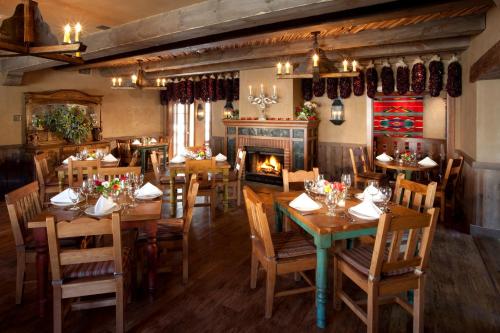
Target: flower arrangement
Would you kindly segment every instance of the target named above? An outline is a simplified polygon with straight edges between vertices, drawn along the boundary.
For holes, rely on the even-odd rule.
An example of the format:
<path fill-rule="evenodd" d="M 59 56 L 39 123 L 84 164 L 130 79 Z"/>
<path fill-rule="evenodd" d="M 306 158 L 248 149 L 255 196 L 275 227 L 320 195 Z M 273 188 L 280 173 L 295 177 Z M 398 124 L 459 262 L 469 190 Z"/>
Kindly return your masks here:
<path fill-rule="evenodd" d="M 408 162 L 406 163 L 412 162 L 416 160 L 416 156 L 415 154 L 410 152 L 411 151 L 406 151 L 400 155 L 400 157 L 403 162 Z"/>
<path fill-rule="evenodd" d="M 324 190 L 325 193 L 328 193 L 334 191 L 341 193 L 343 193 L 344 192 L 346 188 L 344 184 L 340 182 L 331 182 L 325 181 Z"/>
<path fill-rule="evenodd" d="M 315 102 L 305 101 L 302 107 L 297 107 L 295 113 L 296 119 L 299 120 L 306 120 L 304 121 L 311 120 L 316 120 L 318 119 L 316 111 L 317 105 Z"/>
<path fill-rule="evenodd" d="M 119 178 L 115 178 L 111 180 L 106 181 L 100 180 L 95 180 L 95 188 L 97 192 L 107 198 L 108 197 L 114 193 L 120 193 L 123 189 L 122 182 L 127 180 L 127 176 L 122 176 Z"/>
<path fill-rule="evenodd" d="M 185 157 L 193 159 L 205 159 L 207 156 L 207 154 L 205 146 L 200 146 L 202 147 L 196 147 L 190 150 L 186 149 L 185 153 L 184 154 Z"/>
<path fill-rule="evenodd" d="M 52 132 L 54 132 L 66 140 L 73 143 L 80 143 L 85 141 L 91 132 L 92 126 L 92 119 L 87 113 L 85 109 L 77 105 L 59 105 L 54 109 L 47 113 L 45 120 L 48 129 Z"/>

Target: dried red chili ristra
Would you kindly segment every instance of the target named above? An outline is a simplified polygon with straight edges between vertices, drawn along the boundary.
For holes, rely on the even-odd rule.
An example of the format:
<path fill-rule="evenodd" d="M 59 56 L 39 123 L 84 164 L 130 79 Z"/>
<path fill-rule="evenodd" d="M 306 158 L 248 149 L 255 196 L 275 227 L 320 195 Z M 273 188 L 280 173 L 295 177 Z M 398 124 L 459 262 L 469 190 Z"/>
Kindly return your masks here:
<path fill-rule="evenodd" d="M 350 77 L 341 77 L 339 81 L 340 89 L 339 87 L 340 93 L 340 97 L 344 99 L 350 97 L 352 90 L 352 81 Z"/>
<path fill-rule="evenodd" d="M 313 80 L 313 93 L 315 97 L 320 97 L 324 95 L 325 91 L 325 80 L 324 78 L 320 78 L 319 81 L 315 82 Z"/>
<path fill-rule="evenodd" d="M 225 91 L 224 84 L 225 79 L 221 76 L 219 75 L 216 82 L 216 94 L 217 100 L 224 100 L 226 97 Z"/>
<path fill-rule="evenodd" d="M 399 95 L 403 95 L 407 93 L 409 91 L 410 81 L 409 75 L 410 75 L 408 66 L 399 66 L 397 67 L 396 80 L 396 84 L 397 90 Z"/>
<path fill-rule="evenodd" d="M 443 82 L 444 66 L 442 62 L 438 60 L 432 60 L 429 65 L 429 92 L 432 97 L 437 97 L 440 93 L 443 88 Z"/>
<path fill-rule="evenodd" d="M 166 94 L 168 101 L 174 100 L 174 82 L 169 79 L 166 83 Z"/>
<path fill-rule="evenodd" d="M 305 101 L 309 101 L 311 100 L 313 96 L 312 89 L 313 80 L 311 79 L 302 79 L 301 81 L 301 85 L 303 97 Z"/>
<path fill-rule="evenodd" d="M 239 100 L 239 77 L 234 77 L 233 82 L 233 98 L 235 101 Z"/>
<path fill-rule="evenodd" d="M 173 98 L 175 102 L 179 102 L 180 98 L 180 97 L 179 81 L 176 79 L 175 79 L 172 86 Z"/>
<path fill-rule="evenodd" d="M 360 70 L 359 73 L 359 75 L 353 78 L 353 92 L 355 96 L 361 96 L 364 94 L 365 80 L 365 76 L 364 71 Z"/>
<path fill-rule="evenodd" d="M 462 69 L 460 64 L 458 61 L 454 61 L 449 64 L 448 69 L 448 75 L 446 89 L 449 96 L 453 97 L 457 97 L 461 96 L 462 92 Z"/>
<path fill-rule="evenodd" d="M 194 82 L 194 86 L 193 91 L 194 99 L 196 100 L 200 100 L 201 98 L 201 82 L 198 77 L 197 77 Z"/>
<path fill-rule="evenodd" d="M 378 81 L 378 74 L 375 68 L 371 67 L 367 69 L 366 74 L 367 96 L 373 99 L 375 96 L 377 91 Z"/>
<path fill-rule="evenodd" d="M 211 75 L 208 79 L 208 93 L 210 101 L 214 101 L 213 102 L 217 101 L 216 88 L 216 84 L 217 80 L 215 76 L 213 75 Z"/>
<path fill-rule="evenodd" d="M 383 66 L 382 69 L 381 73 L 382 85 L 382 90 L 384 94 L 385 95 L 389 95 L 393 93 L 395 84 L 394 75 L 392 68 L 389 66 Z"/>
<path fill-rule="evenodd" d="M 203 76 L 200 81 L 201 90 L 200 93 L 200 97 L 202 101 L 206 102 L 209 100 L 208 83 L 208 77 L 204 76 Z"/>
<path fill-rule="evenodd" d="M 184 104 L 187 102 L 186 85 L 186 81 L 185 79 L 181 79 L 178 83 L 178 90 L 179 102 L 183 104 Z"/>
<path fill-rule="evenodd" d="M 224 87 L 226 99 L 227 101 L 231 102 L 234 100 L 233 87 L 233 78 L 229 76 L 227 76 L 224 81 Z"/>
<path fill-rule="evenodd" d="M 192 104 L 194 101 L 194 82 L 191 77 L 190 79 L 186 80 L 186 99 L 188 104 Z"/>
<path fill-rule="evenodd" d="M 332 100 L 338 97 L 338 78 L 327 78 L 327 85 L 326 89 L 328 98 L 332 99 Z"/>
<path fill-rule="evenodd" d="M 413 64 L 412 71 L 412 78 L 411 87 L 413 91 L 417 94 L 421 94 L 423 93 L 425 89 L 426 73 L 426 69 L 424 64 L 420 62 Z"/>

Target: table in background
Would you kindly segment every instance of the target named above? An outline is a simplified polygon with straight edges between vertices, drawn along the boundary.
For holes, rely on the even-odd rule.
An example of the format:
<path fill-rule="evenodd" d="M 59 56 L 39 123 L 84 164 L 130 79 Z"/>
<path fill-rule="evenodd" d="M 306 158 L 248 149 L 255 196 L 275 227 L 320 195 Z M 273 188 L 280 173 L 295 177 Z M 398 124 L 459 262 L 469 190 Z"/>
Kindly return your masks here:
<path fill-rule="evenodd" d="M 227 212 L 228 208 L 228 187 L 230 164 L 226 161 L 218 162 L 212 157 L 212 164 L 205 171 L 212 174 L 212 178 L 217 174 L 222 174 L 222 176 L 224 191 L 223 200 L 224 212 Z M 175 179 L 178 174 L 186 174 L 186 163 L 168 163 L 167 169 L 169 173 L 170 189 L 170 216 L 176 216 L 177 196 L 175 192 Z M 186 175 L 186 179 L 188 179 L 188 175 Z"/>
<path fill-rule="evenodd" d="M 161 200 L 154 200 L 156 201 L 139 202 L 137 207 L 127 209 L 120 213 L 122 229 L 142 229 L 146 232 L 147 236 L 148 270 L 148 284 L 150 295 L 155 291 L 156 273 L 157 247 L 156 242 L 158 221 L 161 217 Z M 49 263 L 47 234 L 46 225 L 46 216 L 53 216 L 59 221 L 66 220 L 70 221 L 76 218 L 74 211 L 70 211 L 60 207 L 50 206 L 28 223 L 28 228 L 33 229 L 33 235 L 35 239 L 36 255 L 36 269 L 39 309 L 39 317 L 45 316 L 45 308 L 47 300 L 48 267 Z"/>
<path fill-rule="evenodd" d="M 366 235 L 372 235 L 376 234 L 378 220 L 362 220 L 358 219 L 354 222 L 350 222 L 350 219 L 340 212 L 334 217 L 327 216 L 325 206 L 318 211 L 308 215 L 303 215 L 298 211 L 288 206 L 291 201 L 303 192 L 278 192 L 273 195 L 274 200 L 276 231 L 280 232 L 282 228 L 284 215 L 303 229 L 313 237 L 316 248 L 317 259 L 316 276 L 316 296 L 317 318 L 317 326 L 321 328 L 326 327 L 326 314 L 328 275 L 328 263 L 329 249 L 335 240 L 351 239 Z M 394 214 L 400 216 L 408 216 L 420 214 L 415 211 L 395 204 L 391 209 Z M 345 209 L 360 203 L 358 199 L 347 199 Z"/>
<path fill-rule="evenodd" d="M 68 176 L 68 164 L 63 164 L 55 168 L 56 171 L 58 175 L 59 191 L 63 191 L 64 189 L 64 180 L 66 176 L 67 174 Z M 118 167 L 121 159 L 117 159 L 117 161 L 101 161 L 101 167 Z M 86 174 L 86 169 L 82 171 Z"/>
<path fill-rule="evenodd" d="M 147 161 L 146 160 L 146 153 L 149 149 L 149 151 L 154 150 L 162 150 L 163 152 L 164 159 L 163 160 L 163 167 L 165 170 L 166 166 L 166 158 L 168 155 L 168 143 L 156 143 L 152 144 L 132 144 L 131 146 L 139 151 L 141 155 L 141 170 L 143 174 L 146 172 Z"/>
<path fill-rule="evenodd" d="M 390 169 L 405 173 L 405 179 L 411 179 L 412 173 L 415 172 L 428 172 L 433 169 L 439 166 L 438 164 L 434 166 L 422 166 L 417 163 L 413 164 L 403 163 L 399 163 L 393 160 L 389 162 L 383 162 L 376 159 L 374 161 L 375 165 L 382 168 L 385 174 L 386 169 Z"/>

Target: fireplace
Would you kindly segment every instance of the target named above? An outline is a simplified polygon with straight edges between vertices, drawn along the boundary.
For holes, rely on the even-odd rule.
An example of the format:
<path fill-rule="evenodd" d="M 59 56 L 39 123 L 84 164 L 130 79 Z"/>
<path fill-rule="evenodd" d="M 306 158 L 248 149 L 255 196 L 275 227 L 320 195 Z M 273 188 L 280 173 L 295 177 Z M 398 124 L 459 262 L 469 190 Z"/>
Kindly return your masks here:
<path fill-rule="evenodd" d="M 246 153 L 245 172 L 245 179 L 249 181 L 256 181 L 271 184 L 282 185 L 282 170 L 284 167 L 284 158 L 285 156 L 284 149 L 277 148 L 263 147 L 245 146 Z"/>

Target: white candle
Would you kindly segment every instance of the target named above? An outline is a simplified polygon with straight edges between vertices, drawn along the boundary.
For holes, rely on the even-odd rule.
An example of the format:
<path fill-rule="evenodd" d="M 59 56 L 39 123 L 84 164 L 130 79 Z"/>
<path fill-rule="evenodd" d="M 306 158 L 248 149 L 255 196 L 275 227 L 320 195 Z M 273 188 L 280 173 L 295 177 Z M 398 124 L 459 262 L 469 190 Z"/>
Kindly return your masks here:
<path fill-rule="evenodd" d="M 343 62 L 343 68 L 344 72 L 347 72 L 348 70 L 348 61 L 345 59 Z"/>
<path fill-rule="evenodd" d="M 316 54 L 314 54 L 312 58 L 313 60 L 313 67 L 318 67 L 319 56 Z"/>
<path fill-rule="evenodd" d="M 261 82 L 260 87 L 260 91 L 263 95 L 264 91 L 264 86 Z"/>
<path fill-rule="evenodd" d="M 159 87 L 161 83 L 161 79 L 159 78 L 157 78 L 156 82 L 158 87 Z"/>
<path fill-rule="evenodd" d="M 161 81 L 162 86 L 165 87 L 166 83 L 166 79 L 164 77 Z"/>
<path fill-rule="evenodd" d="M 249 85 L 249 95 L 252 96 L 253 96 L 252 91 L 252 85 Z"/>
<path fill-rule="evenodd" d="M 134 85 L 135 83 L 136 85 L 137 81 L 138 78 L 136 74 L 132 74 L 131 76 L 131 80 Z"/>
<path fill-rule="evenodd" d="M 285 72 L 286 74 L 290 74 L 290 68 L 291 66 L 289 62 L 286 62 L 285 65 Z"/>
<path fill-rule="evenodd" d="M 122 78 L 120 78 L 122 77 L 118 78 L 118 85 L 121 86 L 122 84 Z"/>
<path fill-rule="evenodd" d="M 357 62 L 358 61 L 354 60 L 352 62 L 353 71 L 356 71 L 357 69 Z"/>
<path fill-rule="evenodd" d="M 64 27 L 64 32 L 63 43 L 71 43 L 70 36 L 71 28 L 69 24 L 66 24 Z"/>
<path fill-rule="evenodd" d="M 74 30 L 75 28 L 75 42 L 79 42 L 80 37 L 80 33 L 82 29 L 82 27 L 80 23 L 79 22 L 75 25 Z"/>
<path fill-rule="evenodd" d="M 115 86 L 116 86 L 116 81 L 117 81 L 115 77 L 113 77 L 112 80 L 112 85 Z"/>
<path fill-rule="evenodd" d="M 282 63 L 280 62 L 278 62 L 277 67 L 277 74 L 281 75 L 282 73 Z"/>
<path fill-rule="evenodd" d="M 277 94 L 277 89 L 276 85 L 273 85 L 273 96 L 276 96 Z"/>

